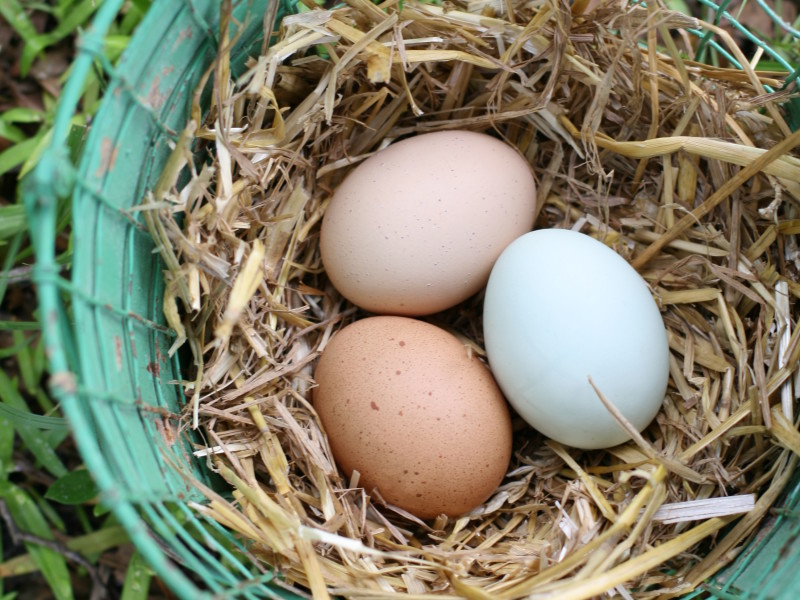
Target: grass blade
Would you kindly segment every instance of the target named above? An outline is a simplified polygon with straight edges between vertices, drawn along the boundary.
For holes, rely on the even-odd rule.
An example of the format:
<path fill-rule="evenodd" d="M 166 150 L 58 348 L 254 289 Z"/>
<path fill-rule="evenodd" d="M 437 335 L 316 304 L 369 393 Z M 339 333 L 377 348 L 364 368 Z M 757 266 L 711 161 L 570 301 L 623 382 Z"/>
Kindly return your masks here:
<path fill-rule="evenodd" d="M 73 505 L 86 503 L 98 496 L 98 489 L 90 473 L 85 469 L 78 469 L 67 474 L 61 477 L 51 484 L 45 495 L 45 498 L 63 504 Z"/>
<path fill-rule="evenodd" d="M 42 129 L 30 140 L 36 140 L 36 144 L 34 145 L 27 158 L 21 166 L 18 177 L 20 180 L 28 174 L 38 162 L 41 155 L 44 150 L 50 143 L 53 131 L 52 129 Z"/>
<path fill-rule="evenodd" d="M 40 140 L 41 135 L 37 135 L 11 146 L 0 154 L 0 175 L 4 174 L 21 165 L 33 154 Z"/>
<path fill-rule="evenodd" d="M 26 139 L 26 135 L 22 130 L 15 126 L 0 119 L 0 137 L 10 141 L 14 144 L 16 144 Z"/>
<path fill-rule="evenodd" d="M 36 367 L 42 367 L 41 361 L 37 360 L 36 356 L 39 348 L 43 348 L 40 337 L 35 346 L 31 347 L 32 340 L 20 330 L 15 328 L 13 332 L 14 343 L 16 344 L 26 340 L 29 342 L 21 348 L 17 356 L 17 365 L 21 379 L 25 389 L 30 393 L 35 392 L 39 387 L 39 382 L 42 375 L 42 370 Z M 26 326 L 30 326 L 30 323 L 25 323 Z"/>
<path fill-rule="evenodd" d="M 129 563 L 120 600 L 146 600 L 149 594 L 152 572 L 138 552 L 133 554 Z"/>
<path fill-rule="evenodd" d="M 94 0 L 83 0 L 74 5 L 62 15 L 62 18 L 54 29 L 46 33 L 36 35 L 28 40 L 22 54 L 20 65 L 21 72 L 26 73 L 39 53 L 44 49 L 74 34 L 77 29 L 86 23 L 100 4 Z"/>
<path fill-rule="evenodd" d="M 17 432 L 24 443 L 43 467 L 56 477 L 66 475 L 68 471 L 45 435 L 36 429 L 24 426 L 17 428 Z M 11 379 L 5 372 L 0 371 L 0 401 L 21 411 L 28 410 L 27 404 L 17 390 L 16 382 Z"/>
<path fill-rule="evenodd" d="M 122 545 L 128 542 L 127 534 L 122 526 L 112 525 L 86 535 L 67 540 L 65 544 L 66 548 L 83 555 L 88 555 L 92 553 L 98 554 Z M 0 580 L 8 577 L 22 575 L 36 571 L 38 567 L 31 554 L 14 557 L 0 565 Z"/>
<path fill-rule="evenodd" d="M 0 115 L 0 121 L 8 124 L 15 123 L 37 123 L 42 122 L 45 118 L 45 113 L 42 111 L 37 109 L 26 107 L 17 107 L 15 108 L 11 108 Z"/>
<path fill-rule="evenodd" d="M 15 430 L 12 426 L 12 421 L 5 416 L 1 411 L 0 414 L 0 481 L 5 481 L 13 467 L 12 455 L 13 453 Z"/>
<path fill-rule="evenodd" d="M 0 240 L 8 239 L 25 231 L 27 223 L 24 206 L 19 203 L 0 207 Z M 0 157 L 4 154 L 3 152 Z"/>
<path fill-rule="evenodd" d="M 44 430 L 64 432 L 69 432 L 69 427 L 67 421 L 61 417 L 45 416 L 33 414 L 28 411 L 19 409 L 13 406 L 4 403 L 0 403 L 0 428 L 5 427 L 26 427 Z M 0 460 L 2 460 L 2 451 L 0 451 Z M 2 433 L 0 433 L 0 440 L 2 440 Z"/>
<path fill-rule="evenodd" d="M 2 270 L 0 273 L 0 305 L 3 302 L 9 281 L 7 276 L 15 262 L 17 256 L 19 252 L 25 233 L 25 229 L 21 228 L 14 234 L 12 234 L 10 242 L 5 250 L 6 255 L 3 261 Z M 4 329 L 1 324 L 0 329 Z"/>
<path fill-rule="evenodd" d="M 24 532 L 45 540 L 53 540 L 53 535 L 44 517 L 34 501 L 20 488 L 8 482 L 0 482 L 0 496 L 5 502 L 9 512 L 17 527 Z M 47 581 L 53 594 L 57 600 L 73 600 L 73 595 L 70 575 L 65 558 L 54 550 L 31 542 L 26 542 L 25 545 L 36 565 Z"/>
<path fill-rule="evenodd" d="M 0 349 L 0 359 L 4 359 L 15 356 L 19 350 L 19 345 L 14 343 L 11 347 Z M 3 281 L 0 277 L 0 287 Z"/>
<path fill-rule="evenodd" d="M 21 38 L 26 43 L 26 48 L 35 46 L 38 33 L 22 5 L 16 0 L 4 0 L 0 5 L 0 14 Z M 20 76 L 25 77 L 30 67 L 30 63 L 26 65 L 20 64 Z M 35 50 L 34 57 L 41 49 L 41 47 Z"/>
<path fill-rule="evenodd" d="M 66 524 L 61 516 L 51 503 L 48 502 L 42 495 L 37 492 L 35 488 L 28 488 L 27 492 L 36 503 L 45 519 L 50 525 L 50 527 L 55 529 L 64 534 L 66 534 L 67 530 Z"/>
<path fill-rule="evenodd" d="M 23 331 L 36 331 L 40 329 L 40 326 L 38 322 L 30 322 L 8 321 L 0 321 L 0 330 L 20 332 Z"/>

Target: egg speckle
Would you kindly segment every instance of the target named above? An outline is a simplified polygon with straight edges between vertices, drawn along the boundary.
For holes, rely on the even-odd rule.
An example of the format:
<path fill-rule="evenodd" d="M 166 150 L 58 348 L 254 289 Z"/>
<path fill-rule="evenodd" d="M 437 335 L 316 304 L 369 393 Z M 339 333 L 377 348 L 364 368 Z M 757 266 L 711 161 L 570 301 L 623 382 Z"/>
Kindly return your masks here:
<path fill-rule="evenodd" d="M 507 405 L 489 370 L 455 336 L 429 323 L 403 317 L 381 316 L 359 320 L 334 335 L 323 351 L 316 369 L 313 403 L 327 435 L 334 458 L 347 476 L 358 470 L 361 485 L 369 492 L 376 490 L 384 500 L 424 519 L 444 514 L 452 516 L 462 515 L 485 501 L 503 479 L 511 456 L 511 423 Z"/>
<path fill-rule="evenodd" d="M 512 147 L 488 135 L 465 131 L 443 131 L 416 136 L 394 143 L 357 166 L 335 191 L 325 212 L 321 229 L 320 252 L 327 275 L 339 292 L 356 305 L 375 313 L 414 316 L 430 314 L 450 307 L 466 299 L 484 286 L 494 261 L 505 246 L 532 227 L 536 211 L 536 188 L 530 166 Z"/>

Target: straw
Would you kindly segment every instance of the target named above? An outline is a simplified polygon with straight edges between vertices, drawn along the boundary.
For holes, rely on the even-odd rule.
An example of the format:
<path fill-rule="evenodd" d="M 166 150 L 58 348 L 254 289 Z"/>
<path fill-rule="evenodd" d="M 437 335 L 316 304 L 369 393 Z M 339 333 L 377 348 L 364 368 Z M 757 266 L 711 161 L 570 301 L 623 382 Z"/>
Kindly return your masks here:
<path fill-rule="evenodd" d="M 800 452 L 796 413 L 800 335 L 797 318 L 800 212 L 800 160 L 793 153 L 800 139 L 785 123 L 779 106 L 791 92 L 766 93 L 764 85 L 780 89 L 785 72 L 757 72 L 725 31 L 650 2 L 645 7 L 603 2 L 589 16 L 556 0 L 475 1 L 444 6 L 416 2 L 349 0 L 346 6 L 326 11 L 307 1 L 308 11 L 284 19 L 272 46 L 250 60 L 236 80 L 230 70 L 231 20 L 223 17 L 217 61 L 206 77 L 213 90 L 210 110 L 201 111 L 202 85 L 193 96 L 191 118 L 155 190 L 141 204 L 166 269 L 165 316 L 179 336 L 174 349 L 187 341 L 194 359 L 187 380 L 186 426 L 203 428 L 208 443 L 193 449 L 231 484 L 232 502 L 196 483 L 209 502 L 194 508 L 237 533 L 250 549 L 251 558 L 276 570 L 286 583 L 314 596 L 505 599 L 528 597 L 588 598 L 612 593 L 628 598 L 671 597 L 689 592 L 730 561 L 753 534 L 788 482 Z M 641 433 L 630 426 L 600 388 L 596 392 L 633 441 L 607 450 L 577 451 L 548 440 L 515 418 L 514 454 L 505 479 L 490 499 L 465 516 L 422 521 L 368 493 L 339 471 L 310 401 L 316 360 L 337 330 L 365 314 L 345 301 L 327 281 L 319 256 L 319 227 L 331 194 L 354 167 L 400 137 L 447 129 L 471 129 L 500 137 L 529 161 L 538 180 L 537 228 L 570 228 L 592 235 L 614 249 L 640 272 L 661 309 L 671 351 L 669 386 L 657 420 Z M 482 358 L 481 294 L 429 320 L 453 331 Z M 745 70 L 693 62 L 687 29 L 706 29 Z M 176 189 L 182 171 L 189 183 Z"/>

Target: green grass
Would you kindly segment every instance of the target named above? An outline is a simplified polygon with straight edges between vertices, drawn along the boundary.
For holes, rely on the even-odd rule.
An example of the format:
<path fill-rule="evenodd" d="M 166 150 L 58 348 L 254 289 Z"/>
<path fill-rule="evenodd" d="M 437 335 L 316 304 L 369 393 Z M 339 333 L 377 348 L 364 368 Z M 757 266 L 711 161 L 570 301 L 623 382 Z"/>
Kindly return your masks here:
<path fill-rule="evenodd" d="M 31 170 L 49 140 L 58 100 L 42 86 L 28 106 L 8 106 L 8 99 L 0 98 L 7 108 L 0 111 L 0 176 L 6 197 L 0 192 L 0 417 L 0 551 L 0 600 L 41 596 L 43 585 L 56 600 L 87 597 L 92 589 L 104 588 L 109 598 L 119 597 L 131 600 L 150 597 L 152 573 L 130 546 L 126 533 L 98 500 L 98 493 L 90 474 L 85 470 L 70 437 L 68 425 L 46 390 L 47 367 L 30 278 L 32 255 L 25 212 L 19 198 L 19 181 Z M 0 26 L 14 30 L 10 48 L 0 48 L 0 53 L 16 54 L 13 75 L 18 86 L 36 90 L 34 70 L 50 61 L 68 66 L 58 77 L 58 87 L 67 80 L 74 43 L 99 6 L 100 0 L 1 0 L 0 5 Z M 99 63 L 84 85 L 79 111 L 71 118 L 73 159 L 77 156 L 86 126 L 98 106 L 105 84 Z M 116 62 L 149 5 L 149 0 L 133 0 L 119 16 L 106 42 L 105 59 Z M 71 254 L 69 206 L 65 200 L 59 212 L 58 238 L 59 262 L 68 272 Z M 130 556 L 129 561 L 113 571 L 103 566 L 104 557 Z"/>

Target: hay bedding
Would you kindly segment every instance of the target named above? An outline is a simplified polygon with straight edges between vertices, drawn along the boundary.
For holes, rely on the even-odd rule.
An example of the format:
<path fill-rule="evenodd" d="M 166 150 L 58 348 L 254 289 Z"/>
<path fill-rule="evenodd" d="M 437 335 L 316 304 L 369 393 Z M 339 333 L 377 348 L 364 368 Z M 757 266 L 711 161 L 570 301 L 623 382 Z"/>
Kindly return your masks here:
<path fill-rule="evenodd" d="M 800 334 L 796 327 L 800 162 L 789 153 L 800 140 L 786 125 L 779 104 L 780 73 L 755 73 L 727 34 L 716 30 L 745 71 L 693 63 L 690 37 L 685 31 L 699 22 L 651 3 L 648 9 L 610 1 L 583 17 L 581 0 L 573 6 L 553 0 L 427 4 L 349 0 L 346 8 L 308 12 L 283 19 L 276 42 L 235 81 L 229 67 L 230 40 L 224 37 L 210 79 L 213 83 L 212 108 L 202 119 L 197 91 L 190 121 L 144 213 L 168 266 L 165 315 L 195 356 L 183 423 L 201 429 L 208 442 L 196 451 L 233 486 L 232 503 L 204 488 L 210 503 L 196 508 L 251 541 L 251 554 L 318 597 L 440 593 L 447 596 L 588 598 L 606 593 L 638 598 L 667 597 L 689 591 L 737 555 L 788 481 L 800 451 L 794 412 Z M 309 402 L 314 360 L 336 330 L 361 315 L 326 282 L 317 247 L 319 224 L 332 191 L 355 164 L 402 136 L 451 127 L 490 132 L 518 148 L 536 170 L 541 202 L 536 227 L 574 228 L 603 240 L 637 267 L 662 308 L 671 350 L 669 394 L 655 423 L 632 442 L 604 451 L 575 451 L 547 440 L 517 421 L 514 456 L 503 484 L 484 506 L 461 518 L 422 522 L 368 495 L 338 472 Z M 480 296 L 430 319 L 452 330 L 481 354 Z M 187 163 L 193 177 L 179 192 L 173 184 Z M 223 5 L 222 31 L 229 31 L 229 3 Z"/>

